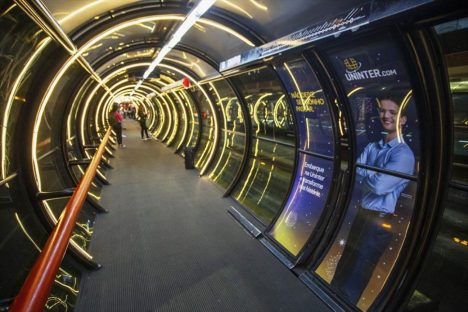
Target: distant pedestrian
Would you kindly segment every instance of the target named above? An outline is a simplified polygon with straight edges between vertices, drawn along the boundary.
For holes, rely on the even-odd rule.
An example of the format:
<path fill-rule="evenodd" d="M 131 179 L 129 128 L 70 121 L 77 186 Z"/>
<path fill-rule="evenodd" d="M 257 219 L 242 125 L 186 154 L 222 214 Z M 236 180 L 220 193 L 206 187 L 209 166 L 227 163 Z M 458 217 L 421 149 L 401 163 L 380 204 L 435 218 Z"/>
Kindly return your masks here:
<path fill-rule="evenodd" d="M 138 113 L 139 121 L 141 129 L 141 139 L 143 140 L 147 140 L 150 138 L 148 133 L 147 124 L 147 113 L 142 109 L 140 109 Z M 144 138 L 144 133 L 146 136 L 146 138 Z"/>
<path fill-rule="evenodd" d="M 109 114 L 108 119 L 109 123 L 112 127 L 116 134 L 117 138 L 117 142 L 119 147 L 123 148 L 127 147 L 122 143 L 122 123 L 123 117 L 119 110 L 119 105 L 116 103 L 114 103 L 111 111 Z"/>

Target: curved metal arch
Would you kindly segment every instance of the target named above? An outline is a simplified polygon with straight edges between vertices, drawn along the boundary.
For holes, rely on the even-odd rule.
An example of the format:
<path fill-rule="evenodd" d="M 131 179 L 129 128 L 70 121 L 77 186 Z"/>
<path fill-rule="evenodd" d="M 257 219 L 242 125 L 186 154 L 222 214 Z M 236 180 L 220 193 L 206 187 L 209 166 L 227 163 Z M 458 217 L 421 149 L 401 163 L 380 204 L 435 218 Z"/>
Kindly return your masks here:
<path fill-rule="evenodd" d="M 94 68 L 98 68 L 107 62 L 110 61 L 118 55 L 120 54 L 151 48 L 161 48 L 164 44 L 163 42 L 154 40 L 155 41 L 149 41 L 145 40 L 132 43 L 127 47 L 122 48 L 121 50 L 109 52 L 109 53 L 104 55 L 90 65 Z M 184 44 L 180 42 L 173 50 L 185 52 L 198 58 L 214 68 L 217 72 L 218 68 L 218 63 L 211 57 L 209 55 L 198 49 Z M 152 45 L 150 46 L 144 46 L 146 45 Z"/>
<path fill-rule="evenodd" d="M 115 11 L 106 18 L 102 17 L 96 20 L 92 20 L 76 30 L 69 36 L 75 43 L 79 43 L 89 35 L 98 34 L 102 31 L 102 28 L 107 28 L 120 23 L 123 20 L 127 20 L 144 17 L 151 14 L 164 15 L 187 15 L 190 11 L 191 7 L 187 8 L 186 6 L 182 9 L 180 5 L 175 5 L 171 7 L 154 4 L 150 5 L 140 5 L 131 5 L 122 7 Z M 219 23 L 224 26 L 234 30 L 257 46 L 264 44 L 266 41 L 252 29 L 234 19 L 232 13 L 219 8 L 214 8 L 204 14 L 204 18 Z M 166 3 L 169 5 L 173 3 Z"/>

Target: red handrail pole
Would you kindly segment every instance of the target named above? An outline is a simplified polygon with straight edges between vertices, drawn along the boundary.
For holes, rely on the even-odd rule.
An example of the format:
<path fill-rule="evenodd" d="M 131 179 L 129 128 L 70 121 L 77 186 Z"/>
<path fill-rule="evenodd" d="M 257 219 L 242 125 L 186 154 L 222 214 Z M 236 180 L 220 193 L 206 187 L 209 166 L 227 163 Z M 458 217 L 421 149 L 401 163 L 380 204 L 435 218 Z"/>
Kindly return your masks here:
<path fill-rule="evenodd" d="M 47 298 L 50 292 L 58 270 L 66 252 L 77 217 L 86 198 L 89 187 L 94 177 L 109 137 L 111 128 L 109 128 L 104 137 L 85 174 L 69 200 L 57 224 L 53 230 L 21 289 L 10 307 L 9 311 L 14 312 L 42 312 L 46 303 Z"/>

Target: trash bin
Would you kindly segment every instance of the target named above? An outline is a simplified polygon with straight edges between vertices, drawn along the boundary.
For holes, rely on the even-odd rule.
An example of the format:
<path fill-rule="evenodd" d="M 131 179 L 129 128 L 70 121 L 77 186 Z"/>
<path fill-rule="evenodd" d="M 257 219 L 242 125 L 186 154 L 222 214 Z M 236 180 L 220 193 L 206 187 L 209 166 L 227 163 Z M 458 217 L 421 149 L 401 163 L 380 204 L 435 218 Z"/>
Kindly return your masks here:
<path fill-rule="evenodd" d="M 185 147 L 184 150 L 185 165 L 185 169 L 194 169 L 194 154 L 195 152 L 193 147 Z"/>

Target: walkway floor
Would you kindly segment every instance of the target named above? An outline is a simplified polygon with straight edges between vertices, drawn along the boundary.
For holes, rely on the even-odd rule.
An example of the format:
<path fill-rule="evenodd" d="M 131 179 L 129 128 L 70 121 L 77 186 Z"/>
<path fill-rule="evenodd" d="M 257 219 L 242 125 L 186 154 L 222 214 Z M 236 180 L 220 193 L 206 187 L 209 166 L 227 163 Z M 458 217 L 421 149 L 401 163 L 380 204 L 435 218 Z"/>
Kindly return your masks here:
<path fill-rule="evenodd" d="M 128 147 L 115 152 L 116 157 L 112 160 L 113 170 L 108 171 L 108 179 L 112 184 L 103 188 L 101 204 L 111 212 L 98 216 L 90 251 L 103 266 L 101 270 L 85 272 L 82 278 L 81 290 L 75 312 L 104 311 L 214 311 L 218 312 L 243 311 L 267 312 L 278 311 L 329 311 L 325 305 L 291 272 L 259 242 L 248 234 L 226 211 L 234 200 L 221 197 L 223 191 L 206 177 L 199 178 L 197 170 L 185 170 L 183 159 L 159 141 L 140 141 L 138 122 L 125 119 L 124 142 Z"/>

